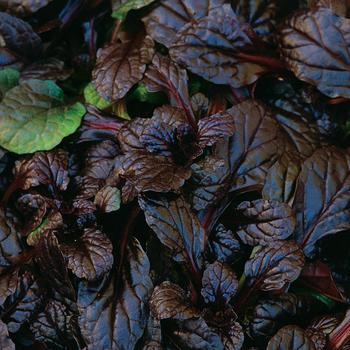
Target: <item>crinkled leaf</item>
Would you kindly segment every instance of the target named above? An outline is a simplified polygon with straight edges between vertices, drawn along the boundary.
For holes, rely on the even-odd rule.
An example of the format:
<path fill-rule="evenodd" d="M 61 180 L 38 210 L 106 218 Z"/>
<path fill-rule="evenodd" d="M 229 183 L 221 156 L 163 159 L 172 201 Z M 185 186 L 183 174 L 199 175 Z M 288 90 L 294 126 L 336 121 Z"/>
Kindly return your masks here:
<path fill-rule="evenodd" d="M 226 181 L 228 177 L 228 172 L 227 165 L 223 159 L 218 157 L 209 155 L 205 158 L 197 162 L 192 165 L 192 175 L 189 181 L 191 188 L 191 200 L 194 209 L 198 211 L 204 209 L 209 205 L 214 204 L 224 195 L 227 186 Z"/>
<path fill-rule="evenodd" d="M 42 43 L 40 37 L 35 33 L 30 25 L 26 22 L 20 19 L 7 14 L 3 12 L 0 12 L 0 34 L 5 44 L 6 48 L 13 51 L 18 54 L 32 59 L 38 58 L 41 54 L 42 50 Z"/>
<path fill-rule="evenodd" d="M 0 70 L 0 101 L 1 101 L 6 92 L 11 89 L 17 85 L 18 85 L 19 79 L 19 73 L 18 71 L 11 68 L 7 68 L 7 69 Z"/>
<path fill-rule="evenodd" d="M 350 91 L 348 83 L 350 76 L 349 68 L 350 62 L 350 54 L 348 50 L 350 43 L 350 20 L 345 18 L 339 17 L 330 10 L 321 7 L 316 9 L 298 13 L 288 19 L 279 31 L 279 42 L 282 55 L 289 69 L 300 79 L 314 85 L 323 93 L 331 97 L 342 96 L 348 98 L 350 97 Z"/>
<path fill-rule="evenodd" d="M 42 235 L 38 244 L 38 251 L 41 253 L 35 259 L 40 270 L 40 274 L 44 277 L 47 284 L 52 290 L 56 300 L 63 302 L 64 304 L 69 305 L 76 300 L 75 291 L 69 278 L 68 271 L 66 267 L 66 260 L 63 255 L 56 237 L 54 233 L 50 231 L 45 231 L 43 235 Z"/>
<path fill-rule="evenodd" d="M 224 262 L 228 263 L 233 261 L 237 256 L 240 249 L 240 243 L 235 237 L 232 231 L 227 229 L 222 224 L 218 224 L 214 229 L 209 238 L 210 249 L 213 253 L 218 261 Z"/>
<path fill-rule="evenodd" d="M 150 315 L 145 333 L 145 342 L 143 348 L 142 346 L 142 350 L 161 350 L 163 349 L 161 344 L 162 342 L 161 324 L 160 320 L 157 319 L 151 316 Z"/>
<path fill-rule="evenodd" d="M 141 151 L 132 151 L 127 154 L 124 159 L 123 164 L 124 171 L 123 175 L 134 185 L 138 192 L 150 191 L 161 192 L 167 192 L 171 190 L 180 188 L 191 175 L 190 169 L 169 162 L 169 159 L 163 156 L 152 156 Z"/>
<path fill-rule="evenodd" d="M 147 16 L 143 20 L 145 24 L 148 34 L 151 35 L 154 40 L 166 46 L 170 46 L 174 41 L 178 33 L 187 23 L 192 22 L 195 26 L 198 20 L 208 15 L 212 10 L 221 6 L 225 3 L 225 0 L 204 0 L 200 2 L 193 0 L 162 0 L 156 8 Z"/>
<path fill-rule="evenodd" d="M 17 287 L 18 279 L 18 269 L 9 269 L 11 265 L 11 258 L 16 258 L 22 253 L 22 249 L 20 239 L 11 222 L 7 218 L 5 213 L 5 209 L 1 207 L 0 210 L 0 273 L 2 274 L 0 280 L 0 305 L 2 305 L 8 295 L 10 295 L 14 293 Z M 8 270 L 5 272 L 6 268 Z"/>
<path fill-rule="evenodd" d="M 252 246 L 261 245 L 266 245 L 277 240 L 282 240 L 288 238 L 294 231 L 296 225 L 295 220 L 295 216 L 291 207 L 284 203 L 275 201 L 261 200 L 256 200 L 251 202 L 242 202 L 237 208 L 238 213 L 243 216 L 243 222 L 247 219 L 247 224 L 239 225 L 237 233 L 243 242 Z"/>
<path fill-rule="evenodd" d="M 158 319 L 166 319 L 170 318 L 180 320 L 184 320 L 195 317 L 199 316 L 199 311 L 195 307 L 191 305 L 191 302 L 183 289 L 176 284 L 167 281 L 157 286 L 156 286 L 151 297 L 150 302 L 150 308 L 153 315 Z"/>
<path fill-rule="evenodd" d="M 41 152 L 35 153 L 32 159 L 34 171 L 36 179 L 32 182 L 37 181 L 41 184 L 53 187 L 61 191 L 66 191 L 69 182 L 68 171 L 68 153 L 61 149 L 57 149 L 50 152 Z"/>
<path fill-rule="evenodd" d="M 202 119 L 198 122 L 198 133 L 199 143 L 202 147 L 211 146 L 217 142 L 225 138 L 231 137 L 233 134 L 235 129 L 234 126 L 234 118 L 229 114 L 223 113 L 219 113 Z"/>
<path fill-rule="evenodd" d="M 9 336 L 9 333 L 6 324 L 0 320 L 0 343 L 2 347 L 3 350 L 15 350 L 15 345 Z"/>
<path fill-rule="evenodd" d="M 238 286 L 238 281 L 236 275 L 232 270 L 230 266 L 218 261 L 217 261 L 212 264 L 208 265 L 203 274 L 202 283 L 202 288 L 201 293 L 206 303 L 213 303 L 217 301 L 220 302 L 228 303 L 235 294 Z"/>
<path fill-rule="evenodd" d="M 115 101 L 124 97 L 134 84 L 138 83 L 142 78 L 146 68 L 146 64 L 151 62 L 154 52 L 154 44 L 152 39 L 148 36 L 139 36 L 134 39 L 131 39 L 124 42 L 113 42 L 100 49 L 97 54 L 97 62 L 92 74 L 93 76 L 93 83 L 99 93 L 105 98 L 109 100 Z"/>
<path fill-rule="evenodd" d="M 72 312 L 63 304 L 55 300 L 49 300 L 44 310 L 37 315 L 30 325 L 30 329 L 33 334 L 36 341 L 45 343 L 46 345 L 55 349 L 67 349 L 67 347 L 76 348 L 76 344 L 74 340 L 73 331 L 74 333 L 73 327 L 74 317 Z"/>
<path fill-rule="evenodd" d="M 10 332 L 15 333 L 19 331 L 20 327 L 39 311 L 42 306 L 45 296 L 45 290 L 37 282 L 34 275 L 29 272 L 25 272 L 18 280 L 18 285 L 14 293 L 7 298 L 4 304 L 0 306 L 0 317 L 7 325 Z"/>
<path fill-rule="evenodd" d="M 62 244 L 61 247 L 62 251 L 66 258 L 68 263 L 68 267 L 77 277 L 89 280 L 95 280 L 101 277 L 111 269 L 113 264 L 112 244 L 108 237 L 99 230 L 87 228 L 84 231 L 83 235 L 70 244 Z"/>
<path fill-rule="evenodd" d="M 0 9 L 7 12 L 17 16 L 22 17 L 28 16 L 36 12 L 40 9 L 48 5 L 52 0 L 0 0 Z"/>
<path fill-rule="evenodd" d="M 85 114 L 85 108 L 79 103 L 69 106 L 63 106 L 63 92 L 54 82 L 48 81 L 30 80 L 21 83 L 16 87 L 7 92 L 0 106 L 0 113 L 2 117 L 0 120 L 0 145 L 5 148 L 13 152 L 21 154 L 26 153 L 32 153 L 39 150 L 50 150 L 61 142 L 63 138 L 71 134 L 79 127 L 82 116 Z"/>
<path fill-rule="evenodd" d="M 282 349 L 289 350 L 316 350 L 313 341 L 307 337 L 304 330 L 297 326 L 289 325 L 282 328 L 272 337 L 267 346 L 267 350 L 278 350 Z"/>
<path fill-rule="evenodd" d="M 120 20 L 124 20 L 130 10 L 135 10 L 140 9 L 152 3 L 155 0 L 114 0 L 112 4 L 112 17 L 116 18 Z"/>
<path fill-rule="evenodd" d="M 85 87 L 84 91 L 84 95 L 85 101 L 86 103 L 94 106 L 99 109 L 105 109 L 111 106 L 111 102 L 106 100 L 101 96 L 99 94 L 96 89 L 92 83 L 90 83 Z"/>
<path fill-rule="evenodd" d="M 79 285 L 78 305 L 80 313 L 79 320 L 79 324 L 88 349 L 109 349 L 113 350 L 126 349 L 133 350 L 137 342 L 142 335 L 147 323 L 147 303 L 153 287 L 149 274 L 149 262 L 145 253 L 138 242 L 134 239 L 129 245 L 123 269 L 123 278 L 119 281 L 114 271 L 109 278 L 105 278 L 99 285 L 94 285 L 83 282 Z"/>
<path fill-rule="evenodd" d="M 56 210 L 54 210 L 49 213 L 35 229 L 28 234 L 27 239 L 27 244 L 30 246 L 37 246 L 42 238 L 44 236 L 48 233 L 50 233 L 55 230 L 59 229 L 63 227 L 63 220 L 62 216 L 60 212 Z"/>
<path fill-rule="evenodd" d="M 306 255 L 309 256 L 313 254 L 316 242 L 327 235 L 333 234 L 350 228 L 350 210 L 348 204 L 350 197 L 349 187 L 350 185 L 350 157 L 347 151 L 332 147 L 320 149 L 304 162 L 301 172 L 298 178 L 295 199 L 293 207 L 296 213 L 297 222 L 297 226 L 295 234 L 296 239 L 302 246 Z"/>
<path fill-rule="evenodd" d="M 256 283 L 258 288 L 265 291 L 273 290 L 277 290 L 294 281 L 298 278 L 304 265 L 304 256 L 301 249 L 293 241 L 276 241 L 264 248 L 260 248 L 255 255 L 246 262 L 244 270 L 247 277 L 251 283 Z"/>
<path fill-rule="evenodd" d="M 190 319 L 185 321 L 179 325 L 179 329 L 174 331 L 174 336 L 176 337 L 176 341 L 180 343 L 184 348 L 189 349 L 194 349 L 219 350 L 223 350 L 224 347 L 219 335 L 209 328 L 205 321 L 201 317 L 196 319 Z"/>
<path fill-rule="evenodd" d="M 168 157 L 172 157 L 174 149 L 176 146 L 177 141 L 176 136 L 176 129 L 168 127 L 165 123 L 157 123 L 145 129 L 145 130 L 141 136 L 140 139 L 141 142 L 150 153 L 154 153 L 163 156 Z"/>
<path fill-rule="evenodd" d="M 179 32 L 176 40 L 172 45 L 170 49 L 170 55 L 174 60 L 187 68 L 192 72 L 216 84 L 226 84 L 235 87 L 240 87 L 253 83 L 267 68 L 258 64 L 249 62 L 245 53 L 251 50 L 253 44 L 249 37 L 245 32 L 231 6 L 227 4 L 209 13 L 209 16 L 198 21 L 195 26 L 189 25 L 182 28 Z"/>
<path fill-rule="evenodd" d="M 93 146 L 89 149 L 86 155 L 85 166 L 85 171 L 84 175 L 87 177 L 90 177 L 94 179 L 100 179 L 105 180 L 110 174 L 114 164 L 115 158 L 119 153 L 118 147 L 114 141 L 110 140 L 104 140 L 104 141 Z"/>
<path fill-rule="evenodd" d="M 102 211 L 107 213 L 111 212 L 116 211 L 120 208 L 121 196 L 120 190 L 118 188 L 110 186 L 104 186 L 96 195 L 94 201 L 95 205 L 101 209 Z"/>
<path fill-rule="evenodd" d="M 206 238 L 205 231 L 201 226 L 197 217 L 193 214 L 189 205 L 182 197 L 171 199 L 162 196 L 154 199 L 143 197 L 139 199 L 139 203 L 145 214 L 146 220 L 148 224 L 157 235 L 160 241 L 172 251 L 173 258 L 179 262 L 185 262 L 198 268 L 202 266 L 202 254 L 204 250 Z"/>
<path fill-rule="evenodd" d="M 294 321 L 296 321 L 305 314 L 309 314 L 313 311 L 312 306 L 311 299 L 306 297 L 300 296 L 291 293 L 287 293 L 271 298 L 265 298 L 260 300 L 255 306 L 252 315 L 252 319 L 249 326 L 249 332 L 254 338 L 261 339 L 266 339 L 276 333 L 279 327 L 286 325 Z"/>
<path fill-rule="evenodd" d="M 228 329 L 221 333 L 221 339 L 225 350 L 239 350 L 242 348 L 244 340 L 244 333 L 242 327 L 238 322 L 234 322 Z"/>
<path fill-rule="evenodd" d="M 19 197 L 16 204 L 21 213 L 25 218 L 25 222 L 23 230 L 23 234 L 26 235 L 36 229 L 42 222 L 47 212 L 47 207 L 48 207 L 46 198 L 38 194 L 27 193 L 20 197 Z"/>
<path fill-rule="evenodd" d="M 165 106 L 156 110 L 152 119 L 141 118 L 137 118 L 126 124 L 119 132 L 118 138 L 125 155 L 121 159 L 123 172 L 122 175 L 130 182 L 131 182 L 138 192 L 146 191 L 167 192 L 172 189 L 177 189 L 183 185 L 186 179 L 190 177 L 191 173 L 191 169 L 185 164 L 193 154 L 195 147 L 190 147 L 189 151 L 190 155 L 186 153 L 189 144 L 178 137 L 175 139 L 171 131 L 166 132 L 170 127 L 174 128 L 180 126 L 185 117 L 181 109 L 169 106 Z M 159 128 L 153 131 L 152 127 L 158 124 L 160 119 L 162 123 Z M 171 150 L 172 157 L 167 156 Z M 161 126 L 166 126 L 165 131 Z M 180 135 L 186 137 L 185 133 Z M 185 148 L 181 148 L 183 144 Z"/>
<path fill-rule="evenodd" d="M 55 58 L 47 58 L 49 59 L 39 61 L 28 65 L 25 69 L 21 71 L 20 79 L 21 81 L 33 79 L 59 81 L 63 81 L 69 78 L 72 74 L 72 70 L 66 68 L 64 62 L 59 60 Z"/>
<path fill-rule="evenodd" d="M 327 315 L 314 319 L 309 327 L 312 328 L 317 329 L 322 332 L 326 335 L 328 335 L 333 332 L 334 329 L 340 324 L 341 320 L 337 317 L 329 315 Z"/>
<path fill-rule="evenodd" d="M 320 330 L 316 329 L 317 328 L 308 327 L 305 331 L 306 336 L 312 341 L 316 349 L 317 350 L 324 350 L 326 345 L 327 341 L 326 335 Z"/>
<path fill-rule="evenodd" d="M 273 0 L 233 0 L 232 2 L 233 8 L 236 13 L 243 18 L 245 22 L 249 23 L 257 34 L 264 36 L 269 35 L 275 29 L 276 21 L 276 17 L 278 10 L 279 1 Z"/>

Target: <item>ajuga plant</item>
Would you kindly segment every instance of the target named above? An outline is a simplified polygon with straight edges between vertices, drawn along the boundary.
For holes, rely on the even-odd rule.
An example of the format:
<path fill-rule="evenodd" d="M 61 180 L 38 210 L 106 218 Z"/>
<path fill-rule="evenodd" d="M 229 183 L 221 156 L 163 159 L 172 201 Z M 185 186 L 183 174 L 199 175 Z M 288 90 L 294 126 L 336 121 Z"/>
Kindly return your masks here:
<path fill-rule="evenodd" d="M 344 0 L 94 0 L 0 0 L 0 349 L 21 349 L 162 350 L 192 349 L 205 350 L 327 350 L 350 349 L 350 157 L 350 4 Z"/>

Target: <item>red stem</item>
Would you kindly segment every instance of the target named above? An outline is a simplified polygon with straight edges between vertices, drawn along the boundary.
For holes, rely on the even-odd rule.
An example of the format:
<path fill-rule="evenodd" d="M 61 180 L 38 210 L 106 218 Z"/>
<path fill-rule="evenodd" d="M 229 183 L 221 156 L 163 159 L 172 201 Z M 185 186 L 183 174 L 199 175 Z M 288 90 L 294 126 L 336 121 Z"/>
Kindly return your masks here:
<path fill-rule="evenodd" d="M 284 70 L 285 68 L 284 64 L 278 59 L 272 57 L 256 55 L 240 52 L 235 54 L 235 56 L 241 59 L 249 62 L 254 63 L 272 68 L 274 70 Z"/>
<path fill-rule="evenodd" d="M 117 263 L 117 287 L 119 284 L 120 278 L 121 278 L 124 261 L 126 249 L 129 237 L 131 232 L 134 228 L 137 222 L 137 218 L 141 211 L 141 210 L 137 204 L 132 208 L 132 209 L 129 215 L 128 216 L 126 223 L 121 233 L 121 237 L 120 239 L 118 252 Z"/>
<path fill-rule="evenodd" d="M 123 124 L 115 123 L 110 123 L 112 122 L 106 123 L 98 123 L 87 121 L 86 120 L 82 123 L 88 127 L 90 127 L 96 129 L 106 130 L 119 131 L 122 125 Z"/>

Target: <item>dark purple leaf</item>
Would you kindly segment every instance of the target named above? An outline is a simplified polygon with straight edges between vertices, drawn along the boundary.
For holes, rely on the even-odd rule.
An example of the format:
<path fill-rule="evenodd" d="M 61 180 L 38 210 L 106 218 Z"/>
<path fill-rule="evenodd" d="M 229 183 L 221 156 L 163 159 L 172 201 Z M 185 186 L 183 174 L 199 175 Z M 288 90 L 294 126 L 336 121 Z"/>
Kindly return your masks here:
<path fill-rule="evenodd" d="M 223 302 L 228 303 L 235 294 L 238 286 L 238 281 L 236 275 L 232 270 L 230 266 L 218 261 L 217 261 L 212 264 L 208 265 L 206 269 L 203 274 L 202 283 L 203 287 L 202 288 L 201 293 L 206 303 Z"/>
<path fill-rule="evenodd" d="M 19 55 L 34 59 L 40 56 L 42 52 L 42 43 L 40 38 L 33 30 L 31 26 L 27 23 L 18 18 L 14 17 L 3 12 L 0 12 L 0 34 L 4 43 L 0 46 L 4 46 Z"/>
<path fill-rule="evenodd" d="M 212 10 L 221 6 L 225 3 L 225 0 L 204 0 L 199 3 L 197 0 L 162 0 L 159 5 L 147 16 L 143 20 L 145 24 L 148 34 L 151 35 L 154 40 L 166 46 L 170 46 L 175 40 L 178 33 L 187 23 L 192 22 L 195 26 L 199 19 L 207 16 Z"/>
<path fill-rule="evenodd" d="M 28 193 L 18 198 L 17 203 L 16 202 L 18 208 L 21 212 L 21 214 L 25 216 L 26 220 L 24 227 L 24 234 L 26 235 L 33 230 L 39 226 L 42 222 L 47 211 L 47 200 L 42 196 L 38 194 L 34 194 Z"/>
<path fill-rule="evenodd" d="M 112 42 L 108 44 L 97 52 L 97 62 L 93 72 L 93 83 L 100 95 L 109 100 L 116 101 L 124 97 L 134 84 L 138 83 L 141 80 L 146 69 L 146 64 L 151 62 L 154 52 L 154 44 L 152 39 L 148 36 L 145 37 L 141 35 L 133 39 L 128 40 L 124 42 Z"/>
<path fill-rule="evenodd" d="M 184 262 L 197 269 L 202 266 L 202 255 L 204 250 L 206 239 L 205 231 L 201 226 L 197 217 L 193 214 L 189 205 L 181 196 L 175 199 L 169 199 L 165 197 L 160 197 L 157 199 L 152 199 L 143 197 L 139 199 L 139 203 L 145 214 L 146 220 L 148 224 L 156 234 L 160 241 L 172 251 L 173 258 L 179 262 Z"/>
<path fill-rule="evenodd" d="M 86 155 L 85 166 L 86 171 L 84 175 L 90 177 L 97 179 L 101 179 L 105 180 L 109 176 L 114 164 L 115 157 L 119 154 L 119 150 L 115 142 L 110 140 L 106 140 L 93 146 L 89 149 Z"/>
<path fill-rule="evenodd" d="M 7 325 L 10 333 L 15 333 L 19 331 L 20 327 L 38 312 L 42 306 L 45 296 L 46 291 L 37 282 L 34 275 L 29 272 L 25 272 L 20 278 L 19 276 L 18 285 L 14 293 L 7 298 L 3 305 L 0 306 L 0 317 Z"/>
<path fill-rule="evenodd" d="M 215 257 L 218 261 L 229 263 L 236 259 L 240 250 L 240 243 L 235 237 L 232 231 L 227 229 L 221 224 L 218 224 L 214 229 L 210 236 L 209 242 L 211 251 L 214 253 Z"/>
<path fill-rule="evenodd" d="M 198 126 L 198 131 L 199 143 L 202 147 L 211 146 L 222 139 L 227 138 L 233 135 L 235 129 L 234 126 L 234 118 L 229 114 L 223 113 L 220 113 L 204 118 L 199 121 Z"/>
<path fill-rule="evenodd" d="M 100 231 L 96 229 L 85 229 L 83 235 L 70 244 L 62 244 L 61 247 L 62 251 L 66 258 L 68 263 L 68 267 L 77 277 L 89 280 L 95 280 L 101 277 L 111 269 L 113 264 L 112 244 L 108 237 Z"/>
<path fill-rule="evenodd" d="M 272 298 L 262 299 L 255 306 L 252 315 L 252 319 L 249 326 L 249 332 L 254 338 L 261 339 L 265 339 L 275 334 L 280 326 L 286 325 L 297 320 L 305 314 L 309 314 L 313 311 L 312 306 L 311 299 L 306 297 L 300 296 L 291 293 L 287 293 Z"/>
<path fill-rule="evenodd" d="M 304 330 L 297 326 L 293 325 L 289 325 L 282 328 L 272 337 L 267 346 L 267 350 L 278 350 L 282 349 L 287 350 L 316 350 L 315 346 L 311 339 L 308 338 Z"/>
<path fill-rule="evenodd" d="M 103 212 L 107 213 L 111 212 L 116 211 L 120 208 L 121 196 L 120 191 L 118 188 L 110 186 L 105 186 L 97 193 L 94 200 L 94 204 Z"/>
<path fill-rule="evenodd" d="M 311 256 L 314 252 L 316 242 L 327 235 L 336 233 L 350 228 L 350 210 L 348 204 L 350 193 L 349 194 L 350 178 L 350 157 L 347 151 L 338 149 L 334 147 L 320 149 L 304 162 L 297 183 L 296 193 L 293 207 L 296 213 L 297 222 L 297 226 L 295 235 L 297 242 L 301 244 L 307 256 Z"/>
<path fill-rule="evenodd" d="M 234 322 L 228 329 L 221 333 L 221 339 L 225 350 L 239 350 L 242 348 L 244 341 L 244 333 L 242 327 L 238 322 Z"/>
<path fill-rule="evenodd" d="M 0 272 L 1 276 L 0 281 L 0 305 L 2 305 L 8 295 L 10 295 L 14 293 L 17 287 L 18 279 L 18 269 L 10 269 L 12 263 L 12 259 L 18 257 L 22 253 L 22 249 L 20 239 L 12 224 L 6 216 L 5 209 L 0 207 Z"/>
<path fill-rule="evenodd" d="M 63 304 L 55 300 L 49 300 L 44 310 L 37 315 L 30 325 L 30 329 L 33 334 L 35 340 L 39 342 L 45 343 L 48 347 L 56 349 L 68 349 L 66 347 L 75 348 L 76 344 L 74 338 L 74 323 L 75 321 L 73 313 Z"/>
<path fill-rule="evenodd" d="M 200 350 L 200 349 L 213 350 L 224 350 L 224 347 L 219 335 L 209 328 L 205 321 L 201 317 L 196 319 L 190 319 L 183 322 L 179 325 L 179 329 L 174 331 L 174 337 L 176 337 L 176 342 L 178 342 L 181 348 L 191 349 L 195 349 Z"/>
<path fill-rule="evenodd" d="M 173 150 L 176 146 L 177 141 L 176 136 L 176 128 L 168 127 L 165 123 L 159 122 L 161 123 L 155 123 L 149 127 L 145 129 L 140 138 L 140 141 L 150 153 L 157 154 L 166 157 L 172 157 L 173 153 Z"/>
<path fill-rule="evenodd" d="M 46 235 L 46 233 L 50 233 L 63 227 L 63 218 L 60 212 L 56 210 L 52 210 L 54 211 L 51 211 L 33 231 L 31 231 L 27 237 L 27 244 L 30 246 L 36 246 L 40 244 L 40 241 L 42 237 Z"/>
<path fill-rule="evenodd" d="M 48 287 L 52 289 L 52 292 L 55 297 L 55 299 L 69 306 L 76 300 L 75 291 L 69 278 L 68 271 L 66 267 L 66 260 L 62 253 L 57 239 L 53 232 L 46 230 L 39 240 L 38 247 L 40 254 L 35 260 L 40 270 L 40 273 L 43 277 Z"/>
<path fill-rule="evenodd" d="M 274 200 L 287 203 L 292 206 L 294 200 L 296 180 L 301 170 L 302 160 L 299 154 L 293 153 L 284 153 L 278 160 L 269 170 L 266 179 L 263 190 L 263 197 L 270 200 Z"/>
<path fill-rule="evenodd" d="M 190 177 L 191 171 L 187 164 L 183 165 L 182 158 L 190 157 L 185 153 L 186 149 L 181 149 L 181 140 L 177 140 L 178 146 L 167 145 L 168 149 L 172 149 L 172 157 L 167 157 L 163 154 L 151 153 L 155 151 L 159 152 L 167 142 L 167 138 L 162 145 L 159 139 L 162 135 L 153 131 L 152 126 L 158 123 L 162 119 L 163 125 L 174 126 L 178 126 L 185 117 L 180 109 L 170 106 L 166 106 L 155 111 L 153 119 L 147 119 L 137 118 L 125 125 L 121 130 L 118 136 L 124 155 L 121 160 L 122 164 L 122 176 L 132 183 L 138 192 L 146 191 L 167 192 L 172 189 L 177 189 L 183 185 L 186 179 Z M 157 145 L 151 147 L 151 137 L 155 143 L 158 138 Z M 169 134 L 164 133 L 165 136 Z"/>
<path fill-rule="evenodd" d="M 300 248 L 293 241 L 276 241 L 267 246 L 258 250 L 255 255 L 246 262 L 244 271 L 251 284 L 258 284 L 258 288 L 265 291 L 274 290 L 278 290 L 282 288 L 287 284 L 292 282 L 298 278 L 304 265 L 304 256 Z"/>
<path fill-rule="evenodd" d="M 48 80 L 59 81 L 63 81 L 67 79 L 72 75 L 72 71 L 64 66 L 64 62 L 59 60 L 55 58 L 50 58 L 48 59 L 31 64 L 24 69 L 21 73 L 20 78 L 21 81 L 32 79 Z"/>
<path fill-rule="evenodd" d="M 143 81 L 147 88 L 151 92 L 166 91 L 170 97 L 172 104 L 185 110 L 190 108 L 190 101 L 187 84 L 188 82 L 188 78 L 186 70 L 181 68 L 167 56 L 163 56 L 156 54 L 153 59 L 152 64 L 147 69 Z"/>
<path fill-rule="evenodd" d="M 180 320 L 184 320 L 199 316 L 199 311 L 195 307 L 191 305 L 191 302 L 183 289 L 176 284 L 167 281 L 157 286 L 156 286 L 151 297 L 150 302 L 150 308 L 152 313 L 156 318 L 161 320 L 170 318 Z"/>
<path fill-rule="evenodd" d="M 262 36 L 266 36 L 270 34 L 275 28 L 276 22 L 276 18 L 279 2 L 274 0 L 233 0 L 232 3 L 234 11 L 245 20 L 245 22 L 249 23 L 252 27 L 256 33 Z"/>
<path fill-rule="evenodd" d="M 210 12 L 208 16 L 203 18 L 198 21 L 195 26 L 189 25 L 183 27 L 179 32 L 175 41 L 170 48 L 170 55 L 175 61 L 184 66 L 192 72 L 216 84 L 226 84 L 236 88 L 250 84 L 256 81 L 261 74 L 265 72 L 267 68 L 257 63 L 252 62 L 248 53 L 252 51 L 253 44 L 230 5 L 226 4 Z"/>
<path fill-rule="evenodd" d="M 309 327 L 305 330 L 305 332 L 306 336 L 313 342 L 316 349 L 317 350 L 324 350 L 327 342 L 326 336 L 322 331 L 315 328 Z"/>
<path fill-rule="evenodd" d="M 149 262 L 146 255 L 137 241 L 133 240 L 129 245 L 125 262 L 122 279 L 118 280 L 114 270 L 111 276 L 106 278 L 101 283 L 89 284 L 82 281 L 79 287 L 78 304 L 80 313 L 79 320 L 79 324 L 88 349 L 133 350 L 136 344 L 143 334 L 145 328 L 147 323 L 147 303 L 153 287 L 149 274 Z"/>
<path fill-rule="evenodd" d="M 247 224 L 239 225 L 237 233 L 243 242 L 252 246 L 261 245 L 267 245 L 277 240 L 282 240 L 288 238 L 294 231 L 296 225 L 295 220 L 295 216 L 291 207 L 284 203 L 274 201 L 260 200 L 256 200 L 251 202 L 242 202 L 237 208 L 238 213 L 243 216 L 242 222 L 247 221 Z"/>
<path fill-rule="evenodd" d="M 282 55 L 288 67 L 295 74 L 297 78 L 312 84 L 316 86 L 320 91 L 328 96 L 335 97 L 341 96 L 346 98 L 350 98 L 350 91 L 347 82 L 350 77 L 349 69 L 350 61 L 350 55 L 348 49 L 350 42 L 350 20 L 345 18 L 339 17 L 330 10 L 325 8 L 319 8 L 298 13 L 288 19 L 279 31 L 279 42 Z"/>

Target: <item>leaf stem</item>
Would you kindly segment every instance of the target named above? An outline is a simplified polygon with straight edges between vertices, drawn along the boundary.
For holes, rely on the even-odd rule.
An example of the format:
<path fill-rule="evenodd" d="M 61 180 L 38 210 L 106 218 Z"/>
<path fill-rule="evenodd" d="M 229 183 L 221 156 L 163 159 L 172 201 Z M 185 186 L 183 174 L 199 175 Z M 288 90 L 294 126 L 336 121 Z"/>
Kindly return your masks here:
<path fill-rule="evenodd" d="M 254 63 L 272 68 L 274 70 L 278 70 L 278 71 L 286 69 L 284 63 L 278 59 L 271 57 L 259 55 L 255 55 L 242 52 L 236 53 L 236 57 L 249 62 Z"/>
<path fill-rule="evenodd" d="M 137 222 L 137 220 L 136 220 L 139 215 L 141 211 L 140 207 L 136 204 L 135 205 L 131 210 L 124 227 L 121 233 L 119 244 L 118 254 L 117 259 L 117 274 L 116 278 L 117 282 L 116 285 L 119 286 L 119 282 L 122 274 L 122 271 L 124 263 L 126 249 L 129 237 L 131 232 L 134 228 Z"/>

